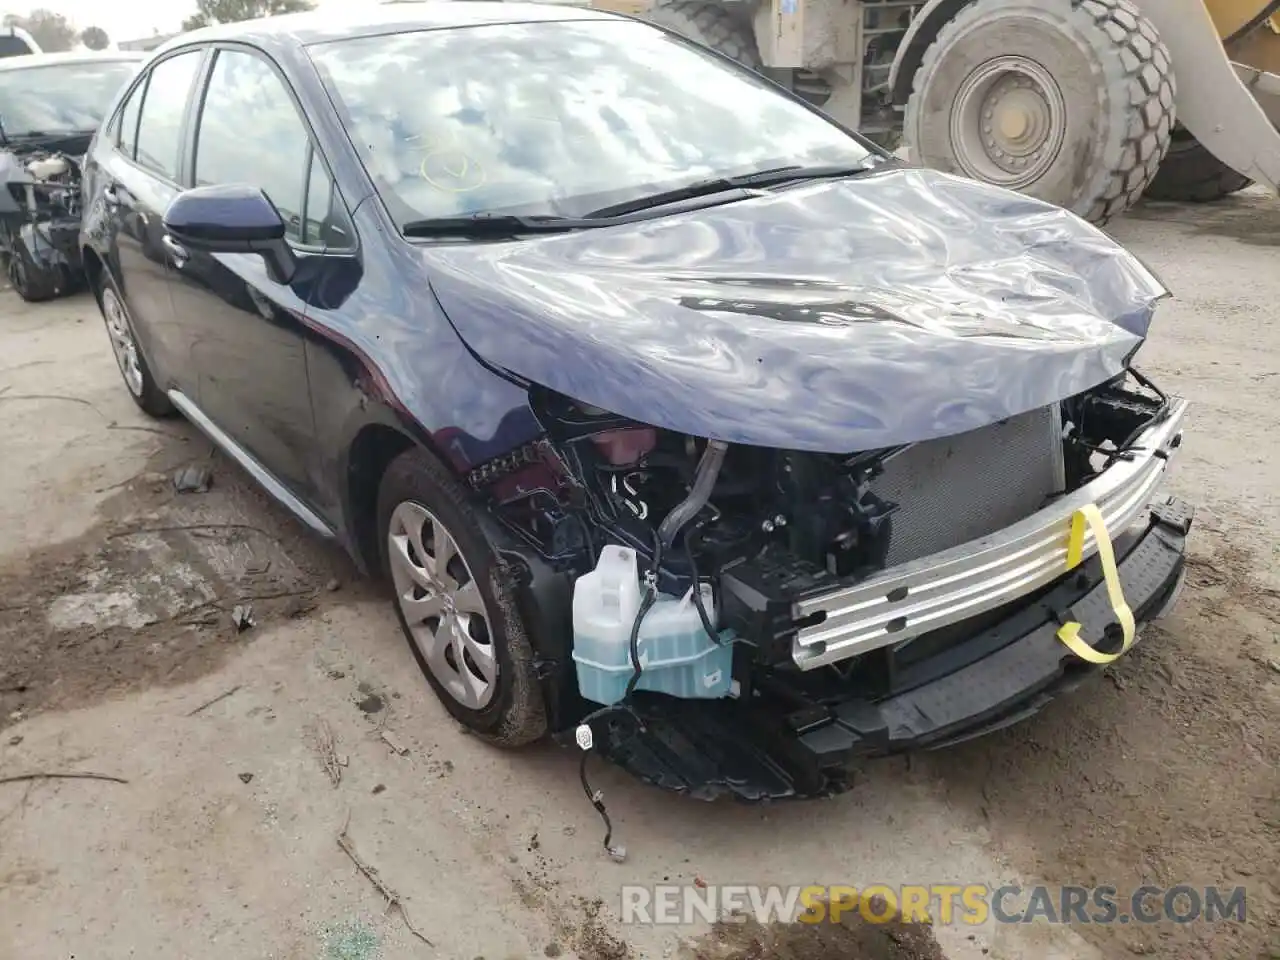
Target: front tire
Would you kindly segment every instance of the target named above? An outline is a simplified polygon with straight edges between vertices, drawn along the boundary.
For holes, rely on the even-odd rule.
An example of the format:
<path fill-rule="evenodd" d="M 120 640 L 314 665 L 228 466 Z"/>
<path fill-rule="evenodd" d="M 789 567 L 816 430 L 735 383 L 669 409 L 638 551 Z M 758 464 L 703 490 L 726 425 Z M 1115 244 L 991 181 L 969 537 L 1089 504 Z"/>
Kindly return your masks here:
<path fill-rule="evenodd" d="M 1103 224 L 1139 200 L 1168 151 L 1174 121 L 1175 83 L 1170 58 L 1153 25 L 1127 0 L 974 0 L 943 27 L 921 61 L 906 108 L 904 132 L 914 162 L 1019 191 L 1063 207 L 1095 223 Z"/>
<path fill-rule="evenodd" d="M 158 386 L 138 345 L 131 315 L 123 298 L 105 266 L 99 273 L 96 295 L 115 357 L 127 390 L 138 407 L 153 418 L 167 418 L 176 412 L 167 396 Z"/>
<path fill-rule="evenodd" d="M 1145 197 L 1150 200 L 1204 203 L 1216 201 L 1251 186 L 1252 181 L 1220 161 L 1184 129 L 1180 127 L 1174 131 L 1173 141 L 1168 153 L 1145 192 Z"/>
<path fill-rule="evenodd" d="M 396 615 L 417 663 L 443 705 L 455 719 L 486 740 L 503 747 L 517 747 L 536 741 L 547 731 L 545 710 L 534 668 L 532 648 L 514 598 L 511 581 L 482 532 L 464 489 L 433 456 L 415 447 L 396 458 L 384 474 L 379 490 L 378 521 L 385 574 L 393 587 Z"/>

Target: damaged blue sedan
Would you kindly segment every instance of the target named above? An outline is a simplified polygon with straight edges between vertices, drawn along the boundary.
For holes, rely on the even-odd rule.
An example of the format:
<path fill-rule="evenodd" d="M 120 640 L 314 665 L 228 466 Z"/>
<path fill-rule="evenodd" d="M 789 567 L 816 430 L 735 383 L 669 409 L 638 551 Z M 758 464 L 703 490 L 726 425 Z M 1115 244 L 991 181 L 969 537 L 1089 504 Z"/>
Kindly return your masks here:
<path fill-rule="evenodd" d="M 1138 260 L 1094 227 L 1056 207 L 994 187 L 906 165 L 767 80 L 662 28 L 614 14 L 544 4 L 446 2 L 298 15 L 206 28 L 169 41 L 121 95 L 87 155 L 82 252 L 127 389 L 149 415 L 185 415 L 310 528 L 341 543 L 364 571 L 386 577 L 400 624 L 426 680 L 455 719 L 490 741 L 510 747 L 561 734 L 650 782 L 705 799 L 726 793 L 750 800 L 831 794 L 844 788 L 857 757 L 953 743 L 1019 721 L 1132 647 L 1145 623 L 1166 613 L 1180 588 L 1193 509 L 1159 490 L 1181 438 L 1185 406 L 1134 367 L 1165 286 Z"/>

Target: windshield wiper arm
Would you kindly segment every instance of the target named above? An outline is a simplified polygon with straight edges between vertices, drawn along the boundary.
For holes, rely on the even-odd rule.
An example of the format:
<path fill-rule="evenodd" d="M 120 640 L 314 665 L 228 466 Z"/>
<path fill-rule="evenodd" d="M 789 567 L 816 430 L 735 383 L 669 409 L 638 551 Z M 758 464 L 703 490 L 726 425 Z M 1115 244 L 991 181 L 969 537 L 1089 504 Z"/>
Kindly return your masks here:
<path fill-rule="evenodd" d="M 693 183 L 610 205 L 590 212 L 585 216 L 590 219 L 623 217 L 633 213 L 697 198 L 742 189 L 746 185 L 736 182 L 736 178 L 718 177 L 699 181 Z"/>
<path fill-rule="evenodd" d="M 752 172 L 748 174 L 710 178 L 594 210 L 587 214 L 587 218 L 603 218 L 618 217 L 699 197 L 737 190 L 748 191 L 772 185 L 803 180 L 849 176 L 866 172 L 879 166 L 868 159 L 858 164 L 826 165 L 809 166 L 796 164 Z"/>
<path fill-rule="evenodd" d="M 872 156 L 856 164 L 801 165 L 796 164 L 773 168 L 733 177 L 728 179 L 738 186 L 757 187 L 797 181 L 845 177 L 868 172 L 877 168 L 887 161 L 877 162 L 878 158 Z"/>
<path fill-rule="evenodd" d="M 553 233 L 601 226 L 602 224 L 589 220 L 547 215 L 531 215 L 525 216 L 505 214 L 479 213 L 465 216 L 430 218 L 410 221 L 403 224 L 401 228 L 404 235 L 414 237 L 449 236 L 508 236 L 526 233 Z"/>

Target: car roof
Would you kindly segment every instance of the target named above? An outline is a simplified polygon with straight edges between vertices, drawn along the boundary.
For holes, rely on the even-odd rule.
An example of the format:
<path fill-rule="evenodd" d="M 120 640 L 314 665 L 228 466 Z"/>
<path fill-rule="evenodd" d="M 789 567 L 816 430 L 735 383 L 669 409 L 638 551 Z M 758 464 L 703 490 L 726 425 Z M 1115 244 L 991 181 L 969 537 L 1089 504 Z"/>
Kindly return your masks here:
<path fill-rule="evenodd" d="M 146 54 L 129 51 L 77 51 L 68 52 L 26 54 L 0 58 L 0 71 L 20 70 L 68 63 L 117 62 L 139 62 L 145 58 Z"/>
<path fill-rule="evenodd" d="M 156 55 L 192 43 L 218 41 L 244 41 L 263 46 L 301 46 L 333 40 L 432 29 L 447 29 L 481 25 L 576 20 L 611 20 L 624 19 L 612 13 L 572 3 L 532 2 L 506 2 L 502 0 L 391 0 L 375 6 L 353 5 L 209 26 L 173 38 L 156 51 Z"/>

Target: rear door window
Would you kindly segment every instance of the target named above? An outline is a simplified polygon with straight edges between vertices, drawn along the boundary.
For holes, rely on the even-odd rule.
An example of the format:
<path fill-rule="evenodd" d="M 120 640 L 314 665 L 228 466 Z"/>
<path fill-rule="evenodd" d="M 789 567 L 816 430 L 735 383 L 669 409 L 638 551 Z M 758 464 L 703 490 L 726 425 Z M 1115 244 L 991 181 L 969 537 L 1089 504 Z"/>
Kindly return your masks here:
<path fill-rule="evenodd" d="M 184 118 L 194 81 L 203 56 L 203 50 L 191 50 L 166 59 L 152 69 L 141 111 L 136 144 L 136 163 L 169 181 L 179 181 L 179 161 Z"/>

